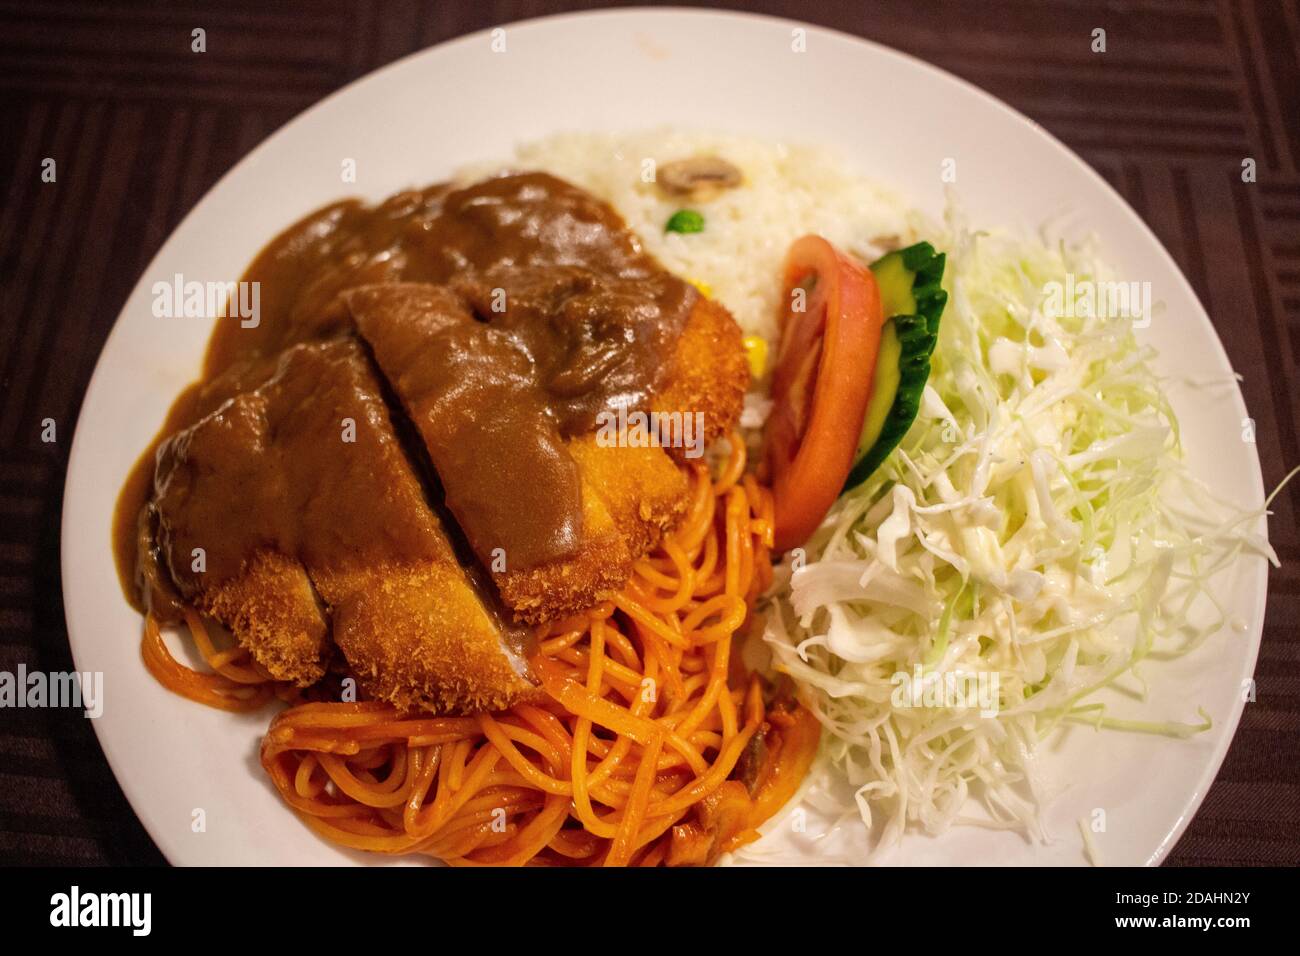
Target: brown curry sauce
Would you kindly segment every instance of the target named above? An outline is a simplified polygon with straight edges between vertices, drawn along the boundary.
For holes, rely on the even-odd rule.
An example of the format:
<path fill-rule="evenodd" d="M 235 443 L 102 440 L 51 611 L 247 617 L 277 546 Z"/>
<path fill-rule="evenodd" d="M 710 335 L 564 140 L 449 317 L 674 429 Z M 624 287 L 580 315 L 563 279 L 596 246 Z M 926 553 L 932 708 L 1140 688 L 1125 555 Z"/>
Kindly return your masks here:
<path fill-rule="evenodd" d="M 372 208 L 354 200 L 337 203 L 312 213 L 276 237 L 252 262 L 242 280 L 261 284 L 258 325 L 244 328 L 238 318 L 220 319 L 209 342 L 202 378 L 177 397 L 157 438 L 142 455 L 120 493 L 114 518 L 114 550 L 123 587 L 134 606 L 157 603 L 172 592 L 159 567 L 157 545 L 149 517 L 158 453 L 169 437 L 264 381 L 286 348 L 346 334 L 354 327 L 346 290 L 403 281 L 443 286 L 473 321 L 450 322 L 441 349 L 425 350 L 405 371 L 429 401 L 415 412 L 459 419 L 439 457 L 438 478 L 454 495 L 477 489 L 475 529 L 500 540 L 471 541 L 480 556 L 495 542 L 523 566 L 566 557 L 580 532 L 583 513 L 577 475 L 561 444 L 566 438 L 596 430 L 598 412 L 644 407 L 664 379 L 675 342 L 697 297 L 693 287 L 662 269 L 608 204 L 546 173 L 528 173 L 491 178 L 464 188 L 442 185 L 401 193 Z M 309 525 L 283 513 L 284 499 L 230 486 L 227 500 L 204 503 L 206 512 L 247 526 L 279 528 L 295 547 L 347 549 L 358 544 L 336 528 Z M 356 535 L 378 530 L 383 510 L 351 497 L 337 505 L 351 510 L 346 524 Z M 335 468 L 328 450 L 299 443 L 292 453 L 315 458 L 298 468 Z M 174 600 L 154 609 L 164 619 L 175 618 Z M 385 527 L 381 533 L 401 537 L 401 528 Z M 238 571 L 228 558 L 220 573 Z"/>

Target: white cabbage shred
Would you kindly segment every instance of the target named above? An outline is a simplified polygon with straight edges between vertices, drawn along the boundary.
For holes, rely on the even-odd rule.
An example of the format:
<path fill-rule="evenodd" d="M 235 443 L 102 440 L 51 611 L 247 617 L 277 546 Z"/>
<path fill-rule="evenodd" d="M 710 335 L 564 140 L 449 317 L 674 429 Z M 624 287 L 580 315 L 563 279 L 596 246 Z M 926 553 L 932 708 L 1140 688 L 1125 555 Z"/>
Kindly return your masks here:
<path fill-rule="evenodd" d="M 1243 513 L 1219 502 L 1183 465 L 1177 422 L 1151 364 L 1152 352 L 1136 341 L 1131 319 L 1093 316 L 1053 317 L 1042 312 L 1045 283 L 1109 278 L 1090 243 L 1074 245 L 968 231 L 951 211 L 935 246 L 948 252 L 948 303 L 918 419 L 900 447 L 867 483 L 843 497 L 801 555 L 787 556 L 767 608 L 766 640 L 776 666 L 796 679 L 804 699 L 828 730 L 825 754 L 855 787 L 857 810 L 883 850 L 911 828 L 935 835 L 957 822 L 1012 829 L 1041 841 L 1044 787 L 1035 763 L 1042 742 L 1064 720 L 1185 737 L 1209 725 L 1115 719 L 1092 695 L 1150 659 L 1186 653 L 1223 625 L 1223 609 L 1208 585 L 1213 574 L 1247 552 L 1277 559 L 1257 528 L 1260 512 Z M 938 706 L 895 706 L 899 673 L 941 688 L 945 679 L 996 675 L 996 717 L 982 716 L 978 701 L 937 698 Z M 1216 612 L 1200 627 L 1189 626 L 1189 610 L 1201 601 Z"/>

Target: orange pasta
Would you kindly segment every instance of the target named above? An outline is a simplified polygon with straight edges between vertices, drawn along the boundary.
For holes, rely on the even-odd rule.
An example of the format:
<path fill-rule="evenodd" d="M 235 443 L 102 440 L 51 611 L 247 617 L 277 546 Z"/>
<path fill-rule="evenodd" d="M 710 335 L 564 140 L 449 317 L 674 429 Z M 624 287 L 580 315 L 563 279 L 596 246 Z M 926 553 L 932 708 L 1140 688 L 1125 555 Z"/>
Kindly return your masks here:
<path fill-rule="evenodd" d="M 737 437 L 716 481 L 698 464 L 690 509 L 673 532 L 637 564 L 633 578 L 619 595 L 581 615 L 541 627 L 530 664 L 546 696 L 508 711 L 464 717 L 403 713 L 384 703 L 298 703 L 274 717 L 262 746 L 262 763 L 285 800 L 317 833 L 343 846 L 388 854 L 423 853 L 459 865 L 647 865 L 708 862 L 756 837 L 755 828 L 791 798 L 812 760 L 820 733 L 815 718 L 794 704 L 768 708 L 757 676 L 735 681 L 731 643 L 749 616 L 754 598 L 771 583 L 772 503 L 770 492 L 745 472 L 744 445 Z M 197 646 L 214 673 L 197 674 L 171 658 L 152 619 L 146 626 L 144 657 L 151 671 L 171 690 L 232 711 L 250 709 L 283 692 L 242 654 L 215 649 L 195 614 L 189 622 Z"/>

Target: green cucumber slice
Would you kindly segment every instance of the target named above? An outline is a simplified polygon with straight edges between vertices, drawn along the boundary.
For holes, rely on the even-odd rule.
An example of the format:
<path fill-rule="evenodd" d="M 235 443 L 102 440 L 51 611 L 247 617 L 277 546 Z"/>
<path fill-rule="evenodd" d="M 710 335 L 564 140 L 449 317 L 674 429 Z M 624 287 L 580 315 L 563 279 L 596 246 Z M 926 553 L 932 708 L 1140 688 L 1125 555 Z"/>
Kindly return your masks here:
<path fill-rule="evenodd" d="M 871 266 L 879 287 L 886 321 L 876 362 L 871 395 L 853 465 L 844 487 L 845 491 L 862 483 L 879 468 L 902 440 L 918 413 L 921 397 L 930 372 L 930 357 L 937 342 L 940 320 L 948 296 L 941 286 L 945 257 L 925 241 L 885 255 Z"/>

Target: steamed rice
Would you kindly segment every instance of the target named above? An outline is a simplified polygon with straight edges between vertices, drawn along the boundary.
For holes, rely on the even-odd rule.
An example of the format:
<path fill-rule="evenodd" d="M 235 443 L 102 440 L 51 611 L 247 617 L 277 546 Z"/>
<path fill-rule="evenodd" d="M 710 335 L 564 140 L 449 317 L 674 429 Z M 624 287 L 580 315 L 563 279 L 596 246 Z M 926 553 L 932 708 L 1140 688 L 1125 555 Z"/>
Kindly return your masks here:
<path fill-rule="evenodd" d="M 791 241 L 811 231 L 871 262 L 884 244 L 913 238 L 906 207 L 895 194 L 856 172 L 832 151 L 718 134 L 661 130 L 629 133 L 564 133 L 519 147 L 513 167 L 543 169 L 580 186 L 611 203 L 666 268 L 702 286 L 731 310 L 744 332 L 774 341 L 781 286 L 781 265 Z M 697 205 L 668 195 L 642 175 L 650 160 L 657 168 L 671 161 L 699 155 L 717 155 L 742 170 L 743 184 Z M 704 231 L 691 234 L 665 233 L 664 227 L 671 214 L 683 207 L 697 209 L 706 217 Z"/>

